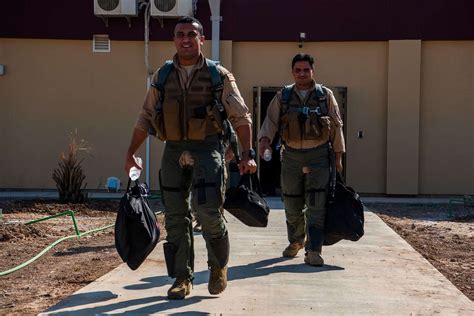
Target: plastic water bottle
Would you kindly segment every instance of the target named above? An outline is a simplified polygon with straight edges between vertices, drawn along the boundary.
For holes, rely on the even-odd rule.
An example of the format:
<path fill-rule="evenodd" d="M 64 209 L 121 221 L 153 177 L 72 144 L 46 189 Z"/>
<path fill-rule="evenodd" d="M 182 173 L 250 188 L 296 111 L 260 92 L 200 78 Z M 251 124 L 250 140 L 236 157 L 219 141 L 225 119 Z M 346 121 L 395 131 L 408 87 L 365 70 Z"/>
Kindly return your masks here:
<path fill-rule="evenodd" d="M 138 167 L 133 166 L 130 170 L 129 172 L 129 176 L 132 181 L 136 181 L 140 176 L 141 172 L 141 169 L 136 168 Z M 142 166 L 142 160 L 140 157 L 136 157 L 134 156 L 135 161 L 137 165 Z"/>
<path fill-rule="evenodd" d="M 271 150 L 267 148 L 267 150 L 266 148 L 263 154 L 263 159 L 268 162 L 269 161 L 272 159 L 272 154 Z"/>

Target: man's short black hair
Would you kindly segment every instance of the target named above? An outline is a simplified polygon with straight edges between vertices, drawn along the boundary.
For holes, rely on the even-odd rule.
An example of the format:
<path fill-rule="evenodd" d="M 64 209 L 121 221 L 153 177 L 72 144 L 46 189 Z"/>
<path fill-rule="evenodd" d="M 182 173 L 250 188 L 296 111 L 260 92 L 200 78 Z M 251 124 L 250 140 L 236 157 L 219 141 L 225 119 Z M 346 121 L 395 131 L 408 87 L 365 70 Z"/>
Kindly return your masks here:
<path fill-rule="evenodd" d="M 200 21 L 193 17 L 187 16 L 182 18 L 177 21 L 176 25 L 181 24 L 197 24 L 197 30 L 199 31 L 200 35 L 204 35 L 203 32 L 203 27 Z"/>
<path fill-rule="evenodd" d="M 295 55 L 292 61 L 292 69 L 293 69 L 296 62 L 303 61 L 307 61 L 314 70 L 314 57 L 308 54 L 300 53 L 296 55 Z"/>

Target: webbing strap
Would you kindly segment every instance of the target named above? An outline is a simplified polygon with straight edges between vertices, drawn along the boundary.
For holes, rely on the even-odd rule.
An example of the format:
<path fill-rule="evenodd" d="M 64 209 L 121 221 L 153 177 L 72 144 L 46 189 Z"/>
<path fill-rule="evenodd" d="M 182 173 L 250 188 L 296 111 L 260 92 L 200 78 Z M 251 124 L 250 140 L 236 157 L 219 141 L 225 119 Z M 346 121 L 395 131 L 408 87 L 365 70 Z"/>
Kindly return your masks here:
<path fill-rule="evenodd" d="M 290 198 L 297 198 L 304 197 L 304 194 L 289 194 L 283 193 L 283 196 Z"/>
<path fill-rule="evenodd" d="M 165 93 L 164 86 L 166 81 L 168 77 L 174 66 L 173 65 L 173 61 L 171 60 L 167 60 L 161 68 L 159 69 L 158 74 L 158 78 L 156 83 L 152 83 L 151 86 L 152 86 L 159 90 L 160 94 L 160 102 L 157 103 L 157 110 L 159 110 L 158 106 L 159 107 L 161 107 L 161 104 L 164 99 L 164 91 Z"/>
<path fill-rule="evenodd" d="M 207 183 L 206 184 L 205 179 L 198 179 L 196 183 L 194 185 L 195 190 L 196 188 L 197 194 L 197 201 L 198 205 L 201 205 L 206 203 L 206 187 L 216 186 L 216 184 L 214 183 Z"/>
<path fill-rule="evenodd" d="M 217 68 L 217 64 L 213 61 L 209 59 L 206 59 L 206 63 L 211 75 L 211 82 L 213 87 L 213 91 L 216 92 L 222 92 L 223 88 L 223 80 L 220 73 Z"/>
<path fill-rule="evenodd" d="M 182 188 L 173 187 L 161 186 L 161 190 L 165 191 L 174 192 L 181 192 L 183 191 Z"/>
<path fill-rule="evenodd" d="M 282 91 L 282 98 L 281 103 L 284 104 L 288 104 L 289 101 L 292 93 L 293 91 L 294 85 L 288 85 L 284 87 Z"/>

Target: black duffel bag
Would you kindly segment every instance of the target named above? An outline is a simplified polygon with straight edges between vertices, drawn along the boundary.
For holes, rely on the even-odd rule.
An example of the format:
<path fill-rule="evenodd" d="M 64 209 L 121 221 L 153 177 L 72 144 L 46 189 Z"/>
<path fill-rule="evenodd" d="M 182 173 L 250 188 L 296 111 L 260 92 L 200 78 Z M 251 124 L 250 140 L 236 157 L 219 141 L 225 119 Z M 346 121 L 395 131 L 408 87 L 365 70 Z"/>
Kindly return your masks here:
<path fill-rule="evenodd" d="M 356 241 L 360 239 L 364 234 L 364 206 L 358 194 L 350 187 L 346 186 L 342 177 L 338 172 L 336 179 L 334 193 L 328 197 L 327 210 L 325 222 L 324 239 L 324 245 L 332 245 L 343 239 L 347 240 Z"/>
<path fill-rule="evenodd" d="M 225 198 L 224 209 L 226 210 L 243 223 L 248 226 L 253 227 L 266 227 L 268 223 L 268 217 L 270 210 L 265 200 L 263 199 L 258 178 L 256 174 L 245 174 L 242 175 L 238 184 L 236 187 L 232 186 L 226 191 Z"/>
<path fill-rule="evenodd" d="M 160 238 L 160 230 L 157 221 L 156 216 L 149 206 L 147 198 L 149 191 L 147 184 L 136 181 L 134 186 L 130 188 L 130 184 L 131 180 L 129 179 L 126 192 L 120 202 L 119 208 L 115 224 L 115 245 L 118 253 L 121 258 L 132 270 L 136 270 L 143 262 L 155 247 Z"/>

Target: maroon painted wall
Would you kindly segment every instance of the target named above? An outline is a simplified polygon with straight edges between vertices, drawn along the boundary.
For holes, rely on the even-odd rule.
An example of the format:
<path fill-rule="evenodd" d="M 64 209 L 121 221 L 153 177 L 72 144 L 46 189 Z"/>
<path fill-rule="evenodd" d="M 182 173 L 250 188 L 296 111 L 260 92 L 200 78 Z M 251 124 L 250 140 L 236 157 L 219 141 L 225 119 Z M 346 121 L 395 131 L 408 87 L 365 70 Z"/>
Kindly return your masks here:
<path fill-rule="evenodd" d="M 223 16 L 221 38 L 225 40 L 244 41 L 298 41 L 300 32 L 306 32 L 308 41 L 342 41 L 408 39 L 437 40 L 474 40 L 474 1 L 470 0 L 302 0 L 295 1 L 273 0 L 222 0 L 221 15 Z M 0 37 L 23 38 L 76 39 L 91 39 L 93 34 L 108 33 L 113 40 L 143 40 L 143 12 L 138 19 L 133 17 L 131 29 L 124 18 L 111 18 L 107 29 L 104 22 L 93 15 L 93 0 L 68 1 L 60 0 L 39 1 L 35 0 L 2 0 L 0 4 Z M 158 40 L 170 39 L 175 20 L 165 20 L 163 29 L 156 19 L 151 20 L 151 39 Z M 207 0 L 198 0 L 197 18 L 203 23 L 206 37 L 211 38 L 210 10 Z"/>

